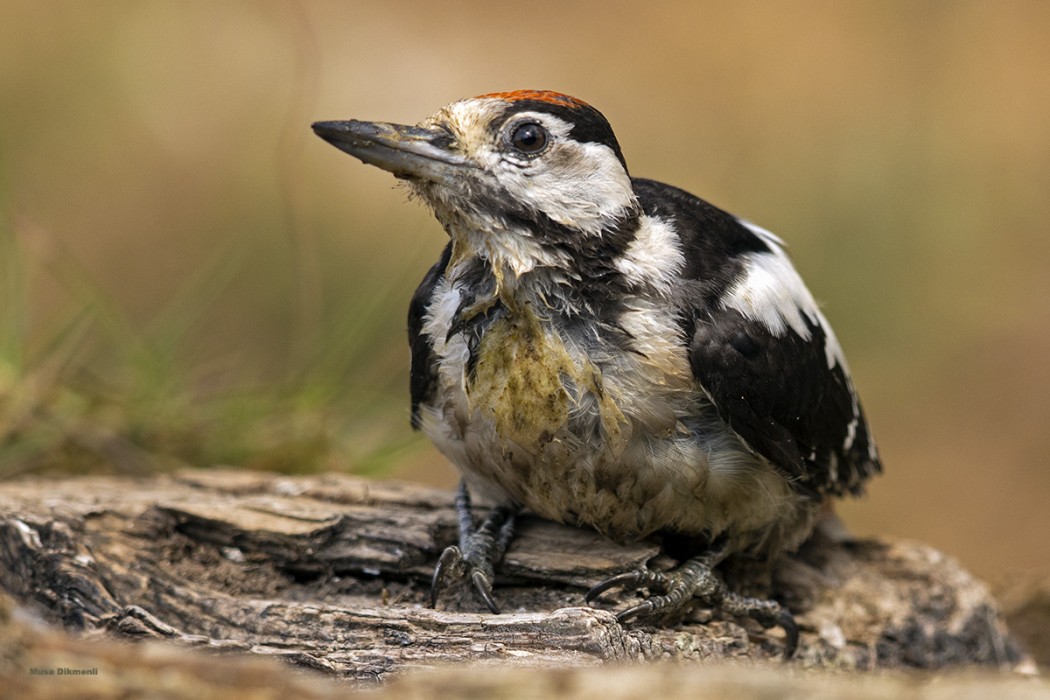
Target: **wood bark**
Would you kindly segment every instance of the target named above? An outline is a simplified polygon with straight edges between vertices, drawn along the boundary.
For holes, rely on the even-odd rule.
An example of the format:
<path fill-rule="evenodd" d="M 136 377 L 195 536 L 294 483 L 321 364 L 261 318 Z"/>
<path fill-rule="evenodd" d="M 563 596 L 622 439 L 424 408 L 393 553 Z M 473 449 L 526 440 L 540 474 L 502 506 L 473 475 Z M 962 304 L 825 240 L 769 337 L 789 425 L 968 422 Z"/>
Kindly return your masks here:
<path fill-rule="evenodd" d="M 96 477 L 56 480 L 29 479 L 0 485 L 0 585 L 16 602 L 82 637 L 166 641 L 180 646 L 269 656 L 355 682 L 381 681 L 409 670 L 455 663 L 508 666 L 584 666 L 640 660 L 771 660 L 780 656 L 782 633 L 700 610 L 665 626 L 617 624 L 613 612 L 637 600 L 638 592 L 609 597 L 594 609 L 583 602 L 585 590 L 613 574 L 662 561 L 657 544 L 616 545 L 591 532 L 525 517 L 501 567 L 495 592 L 505 613 L 491 616 L 467 591 L 449 591 L 436 611 L 426 607 L 430 576 L 440 551 L 457 537 L 451 492 L 338 475 L 290 477 L 241 471 L 186 471 L 143 479 Z M 802 630 L 799 652 L 791 666 L 840 669 L 986 667 L 1010 670 L 1027 661 L 1008 633 L 989 590 L 948 557 L 922 544 L 890 540 L 849 540 L 818 536 L 798 553 L 783 559 L 775 570 L 775 593 L 793 610 Z"/>

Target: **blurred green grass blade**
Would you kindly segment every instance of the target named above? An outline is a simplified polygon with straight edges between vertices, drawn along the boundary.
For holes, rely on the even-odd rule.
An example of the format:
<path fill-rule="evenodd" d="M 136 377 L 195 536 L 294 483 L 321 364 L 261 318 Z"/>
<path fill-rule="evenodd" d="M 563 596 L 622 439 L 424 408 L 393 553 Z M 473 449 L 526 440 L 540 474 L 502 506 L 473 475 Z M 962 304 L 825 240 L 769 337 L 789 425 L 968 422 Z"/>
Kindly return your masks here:
<path fill-rule="evenodd" d="M 25 341 L 28 324 L 25 294 L 25 274 L 21 252 L 18 248 L 13 231 L 4 212 L 2 200 L 0 200 L 0 388 L 7 381 L 11 381 L 7 374 L 17 375 L 24 366 Z"/>

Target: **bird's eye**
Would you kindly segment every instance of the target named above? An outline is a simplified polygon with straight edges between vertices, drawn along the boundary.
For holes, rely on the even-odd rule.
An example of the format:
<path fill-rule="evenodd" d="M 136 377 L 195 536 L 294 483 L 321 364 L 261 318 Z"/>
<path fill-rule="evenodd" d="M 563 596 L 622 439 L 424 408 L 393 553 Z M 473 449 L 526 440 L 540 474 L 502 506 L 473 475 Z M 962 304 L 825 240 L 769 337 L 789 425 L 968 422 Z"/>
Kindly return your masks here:
<path fill-rule="evenodd" d="M 540 125 L 535 123 L 526 123 L 515 127 L 510 137 L 510 144 L 519 152 L 529 155 L 535 155 L 542 151 L 547 145 L 549 138 L 548 132 Z"/>

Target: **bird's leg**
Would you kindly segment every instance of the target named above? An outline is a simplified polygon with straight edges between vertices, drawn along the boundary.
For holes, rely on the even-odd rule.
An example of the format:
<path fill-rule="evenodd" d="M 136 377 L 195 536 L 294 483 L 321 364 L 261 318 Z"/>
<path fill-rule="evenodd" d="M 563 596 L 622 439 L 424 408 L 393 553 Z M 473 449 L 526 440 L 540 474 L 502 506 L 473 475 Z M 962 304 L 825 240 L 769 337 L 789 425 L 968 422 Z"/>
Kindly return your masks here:
<path fill-rule="evenodd" d="M 631 589 L 648 587 L 661 591 L 662 595 L 652 596 L 640 603 L 617 614 L 617 621 L 621 623 L 640 617 L 649 617 L 682 611 L 694 597 L 699 598 L 708 606 L 736 617 L 750 617 L 767 629 L 779 625 L 785 632 L 784 659 L 793 657 L 798 643 L 798 627 L 789 611 L 775 601 L 743 596 L 729 590 L 723 581 L 712 570 L 727 557 L 728 552 L 724 544 L 687 560 L 671 572 L 656 572 L 643 568 L 615 576 L 600 583 L 587 593 L 586 600 L 590 604 L 606 591 L 616 587 Z"/>
<path fill-rule="evenodd" d="M 447 547 L 440 557 L 433 574 L 431 588 L 431 607 L 436 607 L 437 599 L 448 575 L 458 579 L 469 579 L 475 591 L 493 614 L 500 612 L 492 594 L 492 585 L 495 565 L 501 561 L 513 534 L 516 515 L 520 508 L 514 503 L 505 503 L 498 505 L 491 510 L 479 527 L 475 528 L 469 491 L 465 481 L 461 481 L 456 495 L 455 502 L 459 527 L 459 544 Z"/>

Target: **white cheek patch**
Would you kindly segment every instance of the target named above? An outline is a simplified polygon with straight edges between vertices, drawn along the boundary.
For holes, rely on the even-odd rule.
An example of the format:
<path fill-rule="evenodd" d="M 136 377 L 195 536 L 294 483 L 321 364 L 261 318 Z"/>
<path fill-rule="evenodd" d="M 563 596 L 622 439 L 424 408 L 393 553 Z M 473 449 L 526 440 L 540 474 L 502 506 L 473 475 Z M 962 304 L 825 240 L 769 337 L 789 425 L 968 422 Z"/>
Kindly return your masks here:
<path fill-rule="evenodd" d="M 460 151 L 493 176 L 502 188 L 527 206 L 544 214 L 557 223 L 587 233 L 598 234 L 611 222 L 625 215 L 635 206 L 635 197 L 629 177 L 613 150 L 603 144 L 574 141 L 571 136 L 572 124 L 549 114 L 538 112 L 527 112 L 515 116 L 512 123 L 537 122 L 550 133 L 551 142 L 547 151 L 533 158 L 516 158 L 502 149 L 497 137 L 485 126 L 504 108 L 498 103 L 482 100 L 466 100 L 449 106 L 439 116 L 456 134 Z"/>
<path fill-rule="evenodd" d="M 451 235 L 469 240 L 471 249 L 490 260 L 498 270 L 505 269 L 517 278 L 537 268 L 566 268 L 570 260 L 565 252 L 545 245 L 529 231 L 510 228 L 498 213 L 479 210 L 472 200 L 472 189 L 501 188 L 505 196 L 519 200 L 517 204 L 542 213 L 557 223 L 579 231 L 579 235 L 597 234 L 634 210 L 636 203 L 630 179 L 613 150 L 601 144 L 575 142 L 570 135 L 572 124 L 544 112 L 527 112 L 515 115 L 511 124 L 534 122 L 542 124 L 551 135 L 548 150 L 534 158 L 516 158 L 502 147 L 501 136 L 491 131 L 491 124 L 502 116 L 507 106 L 500 100 L 474 98 L 451 104 L 423 122 L 422 126 L 439 126 L 450 130 L 456 143 L 455 149 L 478 166 L 478 182 L 465 178 L 458 188 L 435 187 L 428 184 L 416 187 L 423 199 L 431 205 Z M 643 252 L 639 252 L 636 265 L 653 267 L 656 263 L 646 260 Z M 495 180 L 492 184 L 482 181 L 489 176 Z M 643 274 L 661 274 L 651 269 Z"/>
<path fill-rule="evenodd" d="M 566 137 L 551 146 L 551 151 L 524 168 L 505 162 L 497 170 L 497 177 L 506 189 L 518 195 L 533 208 L 545 214 L 553 221 L 588 234 L 598 234 L 612 222 L 624 216 L 635 207 L 635 197 L 629 177 L 612 149 L 602 144 L 572 142 Z M 553 129 L 552 136 L 558 138 Z"/>

